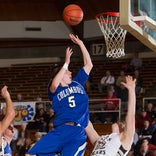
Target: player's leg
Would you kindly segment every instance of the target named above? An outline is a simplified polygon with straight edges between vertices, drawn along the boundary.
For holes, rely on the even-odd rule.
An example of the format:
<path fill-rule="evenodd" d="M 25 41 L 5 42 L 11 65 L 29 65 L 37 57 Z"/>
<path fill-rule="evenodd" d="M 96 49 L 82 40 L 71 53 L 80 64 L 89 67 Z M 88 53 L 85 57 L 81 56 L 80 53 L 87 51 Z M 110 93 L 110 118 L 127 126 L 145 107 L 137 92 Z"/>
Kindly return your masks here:
<path fill-rule="evenodd" d="M 52 156 L 52 153 L 57 153 L 60 149 L 61 142 L 59 141 L 61 141 L 60 136 L 61 135 L 59 131 L 57 129 L 55 130 L 54 130 L 50 132 L 41 138 L 27 153 L 28 154 L 33 155 L 44 156 L 44 155 L 49 156 L 46 154 L 51 154 L 51 156 Z"/>
<path fill-rule="evenodd" d="M 69 146 L 65 148 L 64 149 L 62 152 L 60 156 L 66 156 L 64 155 L 73 156 L 83 156 L 85 152 L 87 143 L 85 141 L 84 143 L 80 145 L 80 144 L 74 141 L 73 143 L 72 141 L 70 145 L 69 143 Z"/>
<path fill-rule="evenodd" d="M 63 146 L 63 150 L 61 152 L 60 156 L 67 156 L 65 155 L 72 156 L 83 156 L 84 153 L 86 148 L 86 134 L 83 127 L 77 126 L 70 126 L 66 127 L 70 130 L 68 130 L 69 133 L 67 134 L 68 140 L 64 142 Z"/>

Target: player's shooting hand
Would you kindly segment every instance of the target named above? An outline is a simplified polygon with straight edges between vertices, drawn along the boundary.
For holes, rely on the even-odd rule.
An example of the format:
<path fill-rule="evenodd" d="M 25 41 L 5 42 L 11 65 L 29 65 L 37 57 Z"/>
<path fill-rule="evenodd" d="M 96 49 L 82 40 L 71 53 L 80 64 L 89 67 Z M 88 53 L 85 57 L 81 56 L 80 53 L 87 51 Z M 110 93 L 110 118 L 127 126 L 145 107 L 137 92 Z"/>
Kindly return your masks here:
<path fill-rule="evenodd" d="M 10 98 L 10 95 L 7 89 L 9 87 L 5 86 L 1 89 L 1 94 L 4 99 Z"/>
<path fill-rule="evenodd" d="M 135 89 L 136 83 L 136 79 L 132 79 L 134 78 L 131 76 L 126 76 L 126 83 L 122 82 L 120 83 L 123 85 L 129 90 L 133 89 L 134 91 Z"/>
<path fill-rule="evenodd" d="M 69 47 L 67 47 L 66 52 L 65 63 L 69 64 L 70 62 L 71 55 L 73 54 L 73 50 Z"/>

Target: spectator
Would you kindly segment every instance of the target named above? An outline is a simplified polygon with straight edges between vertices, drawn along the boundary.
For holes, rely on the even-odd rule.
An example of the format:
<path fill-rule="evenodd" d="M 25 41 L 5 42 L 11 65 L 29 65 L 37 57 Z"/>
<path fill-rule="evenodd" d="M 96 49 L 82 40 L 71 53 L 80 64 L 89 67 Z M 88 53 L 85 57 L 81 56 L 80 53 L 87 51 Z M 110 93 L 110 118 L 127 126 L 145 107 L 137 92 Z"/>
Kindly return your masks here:
<path fill-rule="evenodd" d="M 38 102 L 42 102 L 42 97 L 39 95 L 37 95 L 36 100 Z"/>
<path fill-rule="evenodd" d="M 39 113 L 40 114 L 36 114 L 34 118 L 36 125 L 37 129 L 39 129 L 39 132 L 47 132 L 47 115 L 43 108 L 40 108 Z"/>
<path fill-rule="evenodd" d="M 141 70 L 142 68 L 143 63 L 141 58 L 139 58 L 139 53 L 134 53 L 134 57 L 133 58 L 130 62 L 130 70 L 133 71 L 137 70 Z"/>
<path fill-rule="evenodd" d="M 153 107 L 153 103 L 149 102 L 147 104 L 147 110 L 146 111 L 148 116 L 150 116 L 152 120 L 152 122 L 155 120 L 156 116 L 156 112 L 155 112 Z"/>
<path fill-rule="evenodd" d="M 49 110 L 49 116 L 46 118 L 48 118 L 47 121 L 47 132 L 54 129 L 53 120 L 54 122 L 54 111 L 51 107 Z"/>
<path fill-rule="evenodd" d="M 118 109 L 119 103 L 119 101 L 116 96 L 112 95 L 114 94 L 114 90 L 111 89 L 113 88 L 109 88 L 107 94 L 107 96 L 105 96 L 101 105 L 101 110 L 106 110 L 111 111 L 109 110 L 114 110 Z M 117 114 L 119 114 L 115 112 L 111 114 L 112 118 L 111 116 L 111 122 L 113 122 L 113 123 L 117 121 Z M 106 114 L 102 113 L 100 113 L 100 119 L 103 123 L 104 121 L 107 113 Z"/>
<path fill-rule="evenodd" d="M 115 79 L 114 76 L 112 76 L 110 71 L 108 70 L 107 69 L 106 74 L 105 76 L 101 78 L 100 83 L 98 85 L 99 92 L 103 92 L 104 91 L 108 89 L 106 88 L 110 85 L 111 85 L 115 83 Z"/>
<path fill-rule="evenodd" d="M 43 108 L 44 108 L 44 104 L 42 100 L 42 97 L 39 95 L 37 95 L 36 100 L 36 113 L 38 114 L 40 109 Z"/>
<path fill-rule="evenodd" d="M 139 135 L 139 139 L 141 139 L 148 138 L 146 139 L 151 140 L 152 136 L 152 130 L 150 124 L 151 123 L 147 120 L 145 120 L 144 123 L 143 127 L 139 130 L 138 135 Z"/>
<path fill-rule="evenodd" d="M 144 126 L 144 121 L 146 120 L 150 122 L 150 125 L 152 120 L 151 119 L 147 114 L 147 112 L 143 109 L 141 112 L 141 113 L 136 120 L 136 127 L 138 131 Z"/>
<path fill-rule="evenodd" d="M 26 128 L 27 124 L 26 123 L 22 123 L 19 129 L 19 135 L 17 143 L 18 150 L 19 149 L 24 145 L 25 139 L 27 136 Z"/>
<path fill-rule="evenodd" d="M 111 91 L 112 89 L 113 95 L 113 96 L 117 96 L 117 91 L 114 85 L 109 85 L 107 88 L 107 92 L 108 90 Z"/>
<path fill-rule="evenodd" d="M 20 93 L 18 93 L 17 96 L 17 102 L 23 102 L 24 98 L 23 100 L 23 95 Z"/>
<path fill-rule="evenodd" d="M 126 82 L 126 78 L 124 70 L 121 70 L 120 73 L 121 74 L 117 77 L 116 84 L 116 85 L 119 89 L 121 85 L 121 82 Z"/>
<path fill-rule="evenodd" d="M 30 146 L 33 147 L 37 141 L 38 142 L 42 137 L 42 136 L 41 132 L 36 132 L 35 134 L 35 138 L 34 142 L 32 142 Z"/>
<path fill-rule="evenodd" d="M 25 156 L 25 153 L 30 149 L 31 145 L 31 140 L 28 136 L 28 138 L 25 138 L 24 143 L 19 150 L 19 156 Z"/>
<path fill-rule="evenodd" d="M 122 99 L 121 100 L 121 110 L 122 114 L 124 112 L 126 112 L 127 108 L 128 95 L 128 91 L 126 87 L 125 86 L 121 84 L 119 90 L 118 88 L 117 97 L 118 98 Z"/>
<path fill-rule="evenodd" d="M 40 140 L 42 136 L 41 132 L 36 132 L 35 135 L 35 142 L 39 141 Z"/>
<path fill-rule="evenodd" d="M 51 132 L 49 131 L 54 130 L 54 124 L 52 122 L 48 124 L 48 132 Z"/>
<path fill-rule="evenodd" d="M 102 110 L 114 110 L 118 108 L 119 101 L 118 101 L 117 97 L 113 95 L 114 93 L 114 91 L 110 89 L 109 89 L 107 93 L 107 96 L 104 97 L 102 104 Z"/>
<path fill-rule="evenodd" d="M 143 139 L 140 144 L 139 147 L 138 151 L 136 151 L 134 156 L 155 156 L 155 151 L 156 147 L 154 145 L 150 144 L 148 140 L 147 139 Z"/>
<path fill-rule="evenodd" d="M 139 95 L 143 93 L 144 92 L 143 85 L 142 87 L 143 81 L 141 75 L 140 77 L 140 72 L 137 70 L 135 70 L 134 73 L 134 77 L 136 80 L 136 94 Z"/>

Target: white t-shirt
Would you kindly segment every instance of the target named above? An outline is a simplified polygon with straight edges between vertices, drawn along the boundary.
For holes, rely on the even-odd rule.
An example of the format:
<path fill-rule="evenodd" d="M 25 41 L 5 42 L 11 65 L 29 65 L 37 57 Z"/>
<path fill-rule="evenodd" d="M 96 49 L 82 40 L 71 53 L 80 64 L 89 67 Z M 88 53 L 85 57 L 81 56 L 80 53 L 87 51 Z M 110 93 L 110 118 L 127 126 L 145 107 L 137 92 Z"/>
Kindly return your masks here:
<path fill-rule="evenodd" d="M 105 135 L 101 136 L 99 140 L 97 141 L 92 153 L 91 156 L 126 156 L 128 152 L 128 151 L 123 148 L 120 141 L 119 135 L 116 133 L 112 133 L 109 135 Z"/>
<path fill-rule="evenodd" d="M 113 76 L 109 75 L 111 76 L 106 77 L 108 76 L 103 77 L 100 82 L 102 84 L 108 84 L 106 85 L 114 84 L 115 80 L 114 76 Z"/>

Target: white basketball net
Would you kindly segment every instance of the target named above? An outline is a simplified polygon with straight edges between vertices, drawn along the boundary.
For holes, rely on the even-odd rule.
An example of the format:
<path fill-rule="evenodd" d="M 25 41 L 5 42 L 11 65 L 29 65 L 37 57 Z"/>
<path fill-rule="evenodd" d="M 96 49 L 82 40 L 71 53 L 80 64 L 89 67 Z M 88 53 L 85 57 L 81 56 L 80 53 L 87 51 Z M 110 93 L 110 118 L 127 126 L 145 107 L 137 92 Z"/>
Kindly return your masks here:
<path fill-rule="evenodd" d="M 106 56 L 108 57 L 117 58 L 121 57 L 125 55 L 124 48 L 125 38 L 127 31 L 121 28 L 121 26 L 119 24 L 119 16 L 112 16 L 108 14 L 102 14 L 98 16 L 96 16 L 96 19 L 100 27 L 105 39 L 106 47 Z"/>

